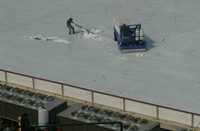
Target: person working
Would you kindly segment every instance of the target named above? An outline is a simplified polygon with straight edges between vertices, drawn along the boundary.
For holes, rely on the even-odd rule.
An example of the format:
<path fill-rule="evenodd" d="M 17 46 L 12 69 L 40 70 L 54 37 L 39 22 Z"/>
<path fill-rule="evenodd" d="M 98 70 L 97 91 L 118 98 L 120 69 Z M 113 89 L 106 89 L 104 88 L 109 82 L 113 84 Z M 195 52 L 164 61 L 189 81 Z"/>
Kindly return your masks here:
<path fill-rule="evenodd" d="M 69 31 L 69 35 L 74 34 L 75 34 L 75 29 L 72 24 L 74 23 L 73 20 L 73 18 L 70 18 L 68 19 L 66 24 Z"/>

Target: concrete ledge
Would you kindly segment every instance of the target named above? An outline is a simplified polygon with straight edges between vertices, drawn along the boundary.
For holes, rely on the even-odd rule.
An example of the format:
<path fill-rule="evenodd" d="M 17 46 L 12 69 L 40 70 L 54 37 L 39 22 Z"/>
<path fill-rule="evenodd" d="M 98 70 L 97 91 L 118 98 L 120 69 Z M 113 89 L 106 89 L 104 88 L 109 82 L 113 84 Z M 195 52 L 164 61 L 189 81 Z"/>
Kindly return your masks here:
<path fill-rule="evenodd" d="M 9 83 L 18 84 L 18 85 L 27 86 L 25 87 L 33 88 L 33 83 L 32 78 L 27 77 L 20 75 L 13 74 L 11 73 L 7 73 L 7 79 Z"/>
<path fill-rule="evenodd" d="M 122 98 L 118 98 L 116 97 L 103 94 L 98 93 L 94 93 L 94 103 L 103 105 L 111 107 L 116 108 L 123 110 L 123 99 Z"/>
<path fill-rule="evenodd" d="M 61 84 L 58 84 L 46 81 L 35 79 L 35 89 L 37 89 L 48 92 L 53 93 L 58 95 L 62 95 L 62 93 Z"/>
<path fill-rule="evenodd" d="M 0 72 L 0 80 L 2 81 L 6 81 L 5 78 L 5 72 L 1 71 Z"/>
<path fill-rule="evenodd" d="M 196 115 L 194 115 L 194 127 L 200 127 L 200 116 Z"/>
<path fill-rule="evenodd" d="M 156 117 L 157 113 L 156 112 L 156 106 L 149 105 L 141 103 L 128 100 L 125 100 L 125 106 L 126 104 L 125 108 L 127 112 L 128 111 L 138 113 L 149 116 L 154 117 Z"/>
<path fill-rule="evenodd" d="M 166 120 L 173 121 L 184 124 L 191 126 L 193 125 L 191 125 L 192 123 L 191 124 L 192 119 L 192 115 L 190 114 L 181 112 L 168 109 L 163 108 L 159 108 L 159 118 L 162 119 Z"/>
<path fill-rule="evenodd" d="M 63 91 L 64 89 L 64 96 L 65 96 L 81 100 L 89 102 L 92 102 L 92 96 L 91 98 L 92 95 L 90 91 L 84 90 L 83 90 L 76 88 L 68 86 L 62 86 L 64 87 Z"/>

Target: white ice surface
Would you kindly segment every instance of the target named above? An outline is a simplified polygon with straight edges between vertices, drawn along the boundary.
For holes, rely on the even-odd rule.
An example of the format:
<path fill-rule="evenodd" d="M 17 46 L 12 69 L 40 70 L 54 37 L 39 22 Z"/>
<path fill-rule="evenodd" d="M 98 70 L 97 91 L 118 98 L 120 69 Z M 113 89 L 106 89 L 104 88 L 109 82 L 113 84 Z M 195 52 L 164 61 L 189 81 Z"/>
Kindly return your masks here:
<path fill-rule="evenodd" d="M 0 68 L 37 76 L 85 87 L 89 89 L 94 89 L 127 97 L 140 99 L 145 101 L 195 112 L 200 113 L 200 67 L 200 15 L 199 0 L 0 0 Z M 141 23 L 145 32 L 147 43 L 148 41 L 150 50 L 141 55 L 137 53 L 121 54 L 118 49 L 116 42 L 113 41 L 113 34 L 112 20 L 117 16 L 127 19 L 132 23 Z M 102 41 L 79 38 L 76 36 L 68 36 L 65 25 L 66 18 L 70 16 L 87 28 L 96 28 L 101 30 Z M 55 36 L 70 41 L 70 44 L 64 44 L 35 40 L 25 40 L 23 36 L 29 36 L 33 34 L 41 34 L 45 36 Z"/>

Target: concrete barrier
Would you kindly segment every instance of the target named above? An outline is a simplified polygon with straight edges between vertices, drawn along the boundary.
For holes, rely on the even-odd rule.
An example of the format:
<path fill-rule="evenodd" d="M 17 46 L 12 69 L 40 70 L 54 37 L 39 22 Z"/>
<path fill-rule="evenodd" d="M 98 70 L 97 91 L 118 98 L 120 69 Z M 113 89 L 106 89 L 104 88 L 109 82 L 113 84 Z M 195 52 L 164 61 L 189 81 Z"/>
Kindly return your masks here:
<path fill-rule="evenodd" d="M 35 89 L 37 89 L 52 93 L 59 95 L 63 95 L 62 94 L 61 84 L 54 83 L 50 82 L 37 79 L 34 79 L 35 83 Z"/>
<path fill-rule="evenodd" d="M 63 88 L 64 86 L 64 96 L 65 96 L 77 99 L 82 100 L 89 102 L 92 102 L 92 96 L 91 91 L 83 90 L 76 88 L 64 85 Z"/>
<path fill-rule="evenodd" d="M 0 81 L 6 82 L 5 81 L 5 72 L 1 71 L 0 72 Z"/>
<path fill-rule="evenodd" d="M 129 100 L 125 100 L 125 110 L 128 111 L 142 114 L 153 117 L 157 117 L 156 106 L 154 106 L 146 104 L 133 101 Z"/>
<path fill-rule="evenodd" d="M 33 83 L 32 78 L 27 77 L 20 75 L 13 74 L 11 73 L 7 73 L 7 77 L 8 83 L 19 84 L 17 85 L 25 86 L 31 88 L 33 88 Z"/>
<path fill-rule="evenodd" d="M 188 113 L 181 112 L 169 109 L 161 108 L 159 108 L 159 117 L 160 119 L 172 121 L 180 123 L 187 125 L 192 126 L 192 115 Z"/>
<path fill-rule="evenodd" d="M 194 127 L 200 127 L 200 116 L 196 115 L 194 115 Z"/>
<path fill-rule="evenodd" d="M 55 82 L 55 83 L 50 81 L 41 79 L 33 76 L 28 77 L 28 76 L 9 71 L 4 70 L 0 70 L 0 81 L 6 81 L 5 71 L 6 73 L 7 71 L 7 77 L 8 83 L 15 84 L 32 88 L 34 84 L 35 89 L 41 90 L 59 95 L 62 95 L 78 99 L 89 102 L 94 102 L 94 103 L 116 108 L 127 111 L 132 112 L 143 114 L 148 116 L 157 117 L 161 119 L 166 120 L 177 122 L 183 124 L 190 125 L 188 126 L 200 127 L 200 114 L 195 114 L 192 118 L 192 113 L 186 111 L 182 111 L 174 109 L 165 107 L 160 105 L 160 106 L 157 111 L 157 106 L 153 104 L 149 104 L 144 102 L 139 102 L 133 101 L 127 98 L 123 98 L 110 94 L 106 94 L 96 91 L 85 90 L 80 88 L 76 88 L 71 86 L 64 85 L 62 91 L 62 85 L 58 83 L 60 82 Z M 34 78 L 34 82 L 33 84 L 33 80 Z"/>
<path fill-rule="evenodd" d="M 123 99 L 121 98 L 116 97 L 103 94 L 97 93 L 94 92 L 94 103 L 103 105 L 111 107 L 116 108 L 123 110 Z"/>

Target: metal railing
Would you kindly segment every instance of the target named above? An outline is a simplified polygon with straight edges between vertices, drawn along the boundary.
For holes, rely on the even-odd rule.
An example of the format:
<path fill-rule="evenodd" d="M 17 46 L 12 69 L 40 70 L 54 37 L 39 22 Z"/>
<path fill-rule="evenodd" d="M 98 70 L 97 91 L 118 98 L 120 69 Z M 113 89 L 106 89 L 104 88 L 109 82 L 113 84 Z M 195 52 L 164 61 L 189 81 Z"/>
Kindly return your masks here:
<path fill-rule="evenodd" d="M 105 128 L 106 128 L 106 125 L 110 125 L 112 127 L 114 125 L 118 125 L 119 127 L 119 131 L 123 131 L 123 123 L 119 122 L 100 122 L 96 123 L 79 123 L 63 124 L 56 124 L 40 125 L 31 125 L 31 127 L 32 131 L 38 131 L 36 130 L 41 129 L 47 131 L 56 131 L 58 130 L 63 131 L 67 130 L 68 131 L 80 131 L 80 127 L 82 131 L 93 131 L 94 129 L 95 128 L 91 128 L 89 127 L 97 126 L 101 126 Z M 106 131 L 108 130 L 104 130 L 106 129 L 95 127 L 99 129 L 98 130 Z"/>
<path fill-rule="evenodd" d="M 188 111 L 171 107 L 156 104 L 143 101 L 136 99 L 129 98 L 115 95 L 90 89 L 88 89 L 74 85 L 69 84 L 50 80 L 20 73 L 15 72 L 7 70 L 0 69 L 0 80 L 5 82 L 6 83 L 11 83 L 29 87 L 34 89 L 37 90 L 37 89 L 47 91 L 63 97 L 69 97 L 92 103 L 93 104 L 98 104 L 108 106 L 122 110 L 122 111 L 133 112 L 153 117 L 157 119 L 167 120 L 176 122 L 182 124 L 189 125 L 187 126 L 193 127 L 197 126 L 200 120 L 200 114 L 198 113 Z"/>

